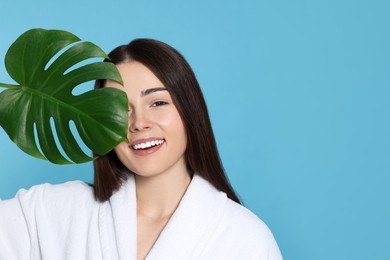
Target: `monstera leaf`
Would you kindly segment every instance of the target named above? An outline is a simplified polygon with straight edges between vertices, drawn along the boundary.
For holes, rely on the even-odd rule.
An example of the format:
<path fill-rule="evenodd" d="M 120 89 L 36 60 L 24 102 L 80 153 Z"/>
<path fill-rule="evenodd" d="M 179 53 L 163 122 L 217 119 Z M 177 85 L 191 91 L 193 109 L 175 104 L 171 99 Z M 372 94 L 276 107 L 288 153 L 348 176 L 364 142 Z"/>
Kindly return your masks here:
<path fill-rule="evenodd" d="M 126 140 L 127 126 L 127 100 L 126 95 L 123 91 L 112 88 L 106 88 L 88 91 L 80 95 L 72 95 L 73 89 L 82 83 L 98 79 L 109 79 L 121 83 L 121 77 L 114 64 L 106 62 L 91 62 L 72 70 L 73 66 L 88 59 L 107 56 L 100 48 L 89 42 L 81 42 L 79 38 L 69 32 L 56 30 L 32 29 L 21 35 L 11 46 L 6 54 L 5 65 L 9 75 L 19 84 L 15 85 L 0 83 L 0 87 L 8 88 L 0 93 L 0 124 L 13 142 L 25 152 L 33 156 L 51 161 L 58 164 L 81 163 L 94 159 L 84 153 L 71 131 L 70 122 L 73 121 L 82 140 L 91 150 L 100 155 L 105 154 L 122 141 Z M 55 130 L 59 142 L 70 161 L 62 154 L 57 146 L 50 120 L 54 120 Z M 67 46 L 70 46 L 55 60 L 49 64 L 53 57 Z M 36 129 L 40 150 L 37 145 L 34 130 L 34 124 Z"/>

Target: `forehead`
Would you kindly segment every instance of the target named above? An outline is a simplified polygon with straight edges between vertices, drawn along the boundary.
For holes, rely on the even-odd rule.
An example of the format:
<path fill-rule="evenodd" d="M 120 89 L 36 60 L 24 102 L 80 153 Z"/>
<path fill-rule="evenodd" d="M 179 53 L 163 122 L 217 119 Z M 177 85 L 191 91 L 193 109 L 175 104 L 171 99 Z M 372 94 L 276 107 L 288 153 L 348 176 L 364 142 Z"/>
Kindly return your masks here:
<path fill-rule="evenodd" d="M 162 87 L 164 86 L 158 78 L 154 74 L 151 70 L 141 63 L 136 61 L 132 61 L 128 62 L 120 63 L 116 65 L 120 73 L 123 80 L 123 87 L 127 90 L 133 89 L 141 91 L 146 88 L 157 87 Z M 105 86 L 109 87 L 122 88 L 120 84 L 111 80 L 107 80 Z"/>

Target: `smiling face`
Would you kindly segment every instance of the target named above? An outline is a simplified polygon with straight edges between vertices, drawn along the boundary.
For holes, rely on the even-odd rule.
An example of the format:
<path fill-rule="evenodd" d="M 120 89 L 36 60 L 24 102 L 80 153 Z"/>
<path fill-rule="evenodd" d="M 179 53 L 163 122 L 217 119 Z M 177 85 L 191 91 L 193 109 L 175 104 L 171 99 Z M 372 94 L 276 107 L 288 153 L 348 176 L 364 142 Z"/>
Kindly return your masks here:
<path fill-rule="evenodd" d="M 125 91 L 128 97 L 129 109 L 129 117 L 128 142 L 123 142 L 115 148 L 115 152 L 122 163 L 130 170 L 136 174 L 142 176 L 153 176 L 171 171 L 178 171 L 187 172 L 186 164 L 184 155 L 186 150 L 187 140 L 185 129 L 178 111 L 172 101 L 171 96 L 165 87 L 161 82 L 147 67 L 140 63 L 135 61 L 121 63 L 116 65 L 122 77 L 124 84 L 123 88 L 117 82 L 110 81 L 105 84 L 109 87 L 114 87 Z"/>

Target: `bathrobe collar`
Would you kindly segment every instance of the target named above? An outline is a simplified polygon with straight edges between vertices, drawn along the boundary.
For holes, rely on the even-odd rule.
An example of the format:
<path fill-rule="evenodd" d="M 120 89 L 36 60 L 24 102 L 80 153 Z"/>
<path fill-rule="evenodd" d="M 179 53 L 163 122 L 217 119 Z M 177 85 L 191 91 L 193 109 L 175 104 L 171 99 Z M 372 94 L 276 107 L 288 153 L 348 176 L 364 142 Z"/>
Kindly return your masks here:
<path fill-rule="evenodd" d="M 208 182 L 195 173 L 191 182 L 179 205 L 163 230 L 146 258 L 147 260 L 160 259 L 180 259 L 195 258 L 200 255 L 221 219 L 227 200 L 226 194 L 217 190 Z M 112 196 L 109 202 L 112 209 L 112 219 L 117 250 L 119 259 L 136 259 L 137 241 L 136 202 L 135 177 L 131 175 L 121 189 Z"/>

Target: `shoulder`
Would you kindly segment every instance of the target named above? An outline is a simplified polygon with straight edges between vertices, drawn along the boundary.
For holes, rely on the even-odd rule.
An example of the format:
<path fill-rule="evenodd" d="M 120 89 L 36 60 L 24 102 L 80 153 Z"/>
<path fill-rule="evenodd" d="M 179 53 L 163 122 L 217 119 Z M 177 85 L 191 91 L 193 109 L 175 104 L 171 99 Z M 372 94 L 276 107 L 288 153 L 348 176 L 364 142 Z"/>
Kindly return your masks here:
<path fill-rule="evenodd" d="M 242 205 L 235 202 L 230 199 L 227 199 L 225 211 L 225 215 L 232 227 L 238 227 L 244 232 L 248 233 L 248 235 L 255 234 L 264 236 L 271 236 L 272 234 L 267 225 L 256 215 L 251 211 Z"/>
<path fill-rule="evenodd" d="M 248 209 L 241 205 L 229 199 L 227 199 L 225 210 L 225 221 L 230 225 L 230 229 L 240 233 L 247 237 L 251 237 L 263 240 L 265 239 L 274 238 L 270 230 L 266 224 L 258 217 L 252 212 Z"/>
<path fill-rule="evenodd" d="M 17 194 L 17 196 L 22 196 L 26 198 L 40 197 L 50 195 L 46 198 L 59 198 L 64 197 L 69 198 L 82 196 L 83 197 L 93 195 L 93 191 L 92 186 L 84 182 L 80 181 L 70 181 L 65 183 L 57 184 L 53 184 L 47 183 L 35 185 L 28 189 L 20 189 Z"/>
<path fill-rule="evenodd" d="M 234 241 L 235 246 L 242 252 L 247 252 L 249 257 L 258 254 L 261 260 L 264 256 L 268 256 L 264 259 L 281 259 L 279 248 L 271 231 L 267 225 L 255 214 L 245 207 L 227 198 L 225 209 L 224 219 L 221 223 L 221 228 L 223 228 L 226 236 L 230 241 Z"/>
<path fill-rule="evenodd" d="M 31 208 L 40 209 L 61 209 L 61 211 L 65 211 L 71 208 L 80 208 L 87 207 L 93 202 L 95 202 L 92 186 L 81 181 L 72 181 L 60 184 L 51 184 L 47 183 L 34 186 L 27 190 L 23 189 L 19 190 L 16 196 L 23 208 L 27 209 Z"/>
<path fill-rule="evenodd" d="M 214 241 L 219 244 L 221 248 L 233 248 L 237 252 L 249 252 L 252 257 L 256 251 L 263 256 L 269 254 L 281 255 L 279 249 L 271 231 L 265 223 L 261 219 L 248 209 L 228 198 L 224 192 L 218 190 L 207 181 L 200 177 L 194 176 L 193 180 L 194 184 L 190 188 L 190 192 L 196 194 L 196 201 L 208 205 L 203 212 L 207 212 L 214 211 L 214 214 L 219 215 L 218 219 L 219 221 L 215 228 Z M 268 259 L 281 259 L 277 257 Z M 241 259 L 248 259 L 244 257 Z"/>

